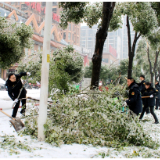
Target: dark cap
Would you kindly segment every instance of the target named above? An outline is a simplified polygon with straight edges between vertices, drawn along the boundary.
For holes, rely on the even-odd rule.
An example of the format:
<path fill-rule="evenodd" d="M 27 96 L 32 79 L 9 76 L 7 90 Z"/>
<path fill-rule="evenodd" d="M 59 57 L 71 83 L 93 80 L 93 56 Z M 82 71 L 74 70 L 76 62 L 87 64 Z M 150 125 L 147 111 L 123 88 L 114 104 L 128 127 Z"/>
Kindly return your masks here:
<path fill-rule="evenodd" d="M 139 76 L 145 79 L 145 76 L 143 75 Z"/>
<path fill-rule="evenodd" d="M 151 83 L 150 82 L 146 82 L 145 85 L 150 85 L 151 87 Z"/>

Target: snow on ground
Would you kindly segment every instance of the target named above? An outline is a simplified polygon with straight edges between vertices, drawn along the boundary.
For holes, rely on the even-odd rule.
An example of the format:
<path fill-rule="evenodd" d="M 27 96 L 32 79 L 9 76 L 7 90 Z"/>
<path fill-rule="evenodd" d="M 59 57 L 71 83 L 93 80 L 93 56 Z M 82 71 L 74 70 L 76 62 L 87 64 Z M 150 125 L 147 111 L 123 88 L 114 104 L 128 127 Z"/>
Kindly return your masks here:
<path fill-rule="evenodd" d="M 5 82 L 1 77 L 0 80 L 0 84 L 5 84 Z"/>
<path fill-rule="evenodd" d="M 102 157 L 98 154 L 101 153 L 105 153 L 105 158 L 112 157 L 118 158 L 122 158 L 127 157 L 131 155 L 136 151 L 138 152 L 141 147 L 124 147 L 124 149 L 120 151 L 115 150 L 114 148 L 104 147 L 94 147 L 91 145 L 76 144 L 68 145 L 62 145 L 59 147 L 54 146 L 47 143 L 38 141 L 37 139 L 33 139 L 29 136 L 19 136 L 12 126 L 10 126 L 10 121 L 9 123 L 10 118 L 0 112 L 0 137 L 6 135 L 10 136 L 14 135 L 17 142 L 20 141 L 29 146 L 32 148 L 32 152 L 26 151 L 27 150 L 22 150 L 18 148 L 17 150 L 21 154 L 14 154 L 10 155 L 9 152 L 11 148 L 8 145 L 8 149 L 3 150 L 5 149 L 0 148 L 0 158 L 54 158 L 100 158 Z M 157 124 L 159 125 L 153 124 L 154 120 L 151 114 L 147 115 L 145 115 L 142 122 L 141 122 L 144 126 L 144 128 L 152 137 L 158 141 L 160 141 L 160 124 Z M 4 111 L 10 115 L 12 114 L 12 110 L 9 106 L 13 104 L 13 103 L 8 96 L 7 91 L 0 91 L 0 108 L 2 108 L 3 106 Z M 40 90 L 28 90 L 28 96 L 35 98 L 39 98 L 40 96 Z M 155 111 L 160 121 L 160 110 L 156 111 L 158 110 Z M 19 112 L 21 109 L 19 108 L 17 116 L 17 117 L 21 117 L 20 113 Z M 31 106 L 31 103 L 28 103 L 27 106 Z M 148 149 L 147 153 L 150 150 L 146 147 L 143 147 L 147 149 Z M 160 149 L 156 152 L 160 153 Z M 24 121 L 24 119 L 21 120 Z M 7 106 L 9 107 L 4 107 Z M 144 150 L 143 148 L 141 149 Z"/>
<path fill-rule="evenodd" d="M 35 98 L 39 99 L 40 97 L 40 89 L 27 89 L 27 96 L 34 98 Z M 0 99 L 6 100 L 10 100 L 10 96 L 9 98 L 8 93 L 7 91 L 0 91 Z"/>

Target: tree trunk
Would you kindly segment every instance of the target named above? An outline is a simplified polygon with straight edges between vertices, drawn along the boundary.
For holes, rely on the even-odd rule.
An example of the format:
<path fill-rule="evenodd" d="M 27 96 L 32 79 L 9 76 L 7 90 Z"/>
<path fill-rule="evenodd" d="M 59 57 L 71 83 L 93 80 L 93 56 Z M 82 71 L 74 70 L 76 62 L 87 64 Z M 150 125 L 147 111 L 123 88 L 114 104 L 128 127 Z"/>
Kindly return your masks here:
<path fill-rule="evenodd" d="M 160 67 L 158 67 L 159 77 L 159 82 L 160 80 Z"/>
<path fill-rule="evenodd" d="M 137 41 L 141 35 L 140 33 L 137 37 L 137 32 L 135 32 L 134 40 L 132 46 L 131 45 L 131 36 L 130 27 L 129 18 L 127 14 L 127 20 L 126 18 L 127 23 L 126 24 L 127 28 L 128 42 L 128 56 L 129 60 L 128 69 L 128 78 L 132 77 L 132 70 L 133 64 L 133 60 L 135 53 L 135 49 Z"/>
<path fill-rule="evenodd" d="M 98 89 L 99 84 L 99 80 L 100 74 L 101 65 L 103 50 L 104 43 L 107 37 L 108 30 L 110 21 L 112 16 L 115 5 L 115 2 L 103 2 L 102 25 L 99 29 L 96 34 L 96 42 L 94 56 L 93 54 L 92 60 L 93 66 L 92 71 L 91 88 L 89 89 Z"/>
<path fill-rule="evenodd" d="M 155 59 L 154 68 L 155 80 L 156 82 L 157 78 L 157 65 L 158 61 L 159 51 L 156 51 L 156 55 Z"/>
<path fill-rule="evenodd" d="M 153 75 L 154 77 L 152 70 L 152 65 L 150 59 L 149 52 L 149 48 L 148 46 L 147 51 L 148 59 L 150 71 L 151 79 L 150 78 L 152 85 L 153 83 Z"/>

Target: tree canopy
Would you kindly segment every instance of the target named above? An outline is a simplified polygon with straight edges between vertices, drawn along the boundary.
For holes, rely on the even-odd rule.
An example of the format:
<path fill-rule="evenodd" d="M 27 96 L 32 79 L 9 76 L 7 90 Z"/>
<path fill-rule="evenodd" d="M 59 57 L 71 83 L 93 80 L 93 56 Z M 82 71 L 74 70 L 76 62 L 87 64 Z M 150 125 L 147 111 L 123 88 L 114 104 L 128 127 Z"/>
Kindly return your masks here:
<path fill-rule="evenodd" d="M 52 57 L 50 62 L 49 75 L 49 91 L 52 92 L 50 91 L 54 88 L 61 90 L 59 91 L 69 91 L 69 88 L 71 84 L 75 83 L 79 83 L 83 75 L 83 60 L 79 54 L 80 53 L 75 52 L 72 46 L 67 46 L 66 48 L 60 49 L 55 50 L 51 56 Z M 32 83 L 36 83 L 36 81 L 41 81 L 41 75 L 42 57 L 41 52 L 38 52 L 38 53 L 27 58 L 29 60 L 24 62 L 24 60 L 21 61 L 18 68 L 18 72 L 25 71 L 31 72 L 32 78 L 28 79 L 28 81 Z M 26 77 L 23 78 L 24 80 L 28 77 L 24 78 Z"/>
<path fill-rule="evenodd" d="M 32 26 L 26 26 L 26 25 L 22 23 L 22 24 L 13 23 L 13 22 L 2 17 L 0 17 L 0 68 L 5 68 L 3 69 L 10 67 L 12 63 L 13 64 L 19 61 L 24 55 L 24 48 L 30 48 L 32 43 L 31 38 L 33 31 L 31 27 Z"/>

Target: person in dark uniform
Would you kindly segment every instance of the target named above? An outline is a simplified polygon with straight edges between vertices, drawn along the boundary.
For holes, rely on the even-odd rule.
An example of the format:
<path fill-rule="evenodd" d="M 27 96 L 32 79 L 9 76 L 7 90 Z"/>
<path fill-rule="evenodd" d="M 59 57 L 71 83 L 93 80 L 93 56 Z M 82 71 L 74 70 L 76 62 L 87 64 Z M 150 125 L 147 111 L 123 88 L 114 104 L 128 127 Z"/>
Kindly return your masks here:
<path fill-rule="evenodd" d="M 22 86 L 21 77 L 23 76 L 30 75 L 30 73 L 28 72 L 21 72 L 20 74 L 16 74 L 12 73 L 8 75 L 8 80 L 6 81 L 7 91 L 8 89 L 8 94 L 13 101 L 17 103 L 16 104 L 14 108 L 12 113 L 12 117 L 16 117 L 17 112 L 20 104 L 20 100 L 18 100 L 22 98 L 26 98 L 26 96 L 27 92 L 25 88 L 22 88 L 23 84 Z M 22 102 L 22 106 L 23 106 L 20 113 L 23 115 L 25 115 L 26 103 L 26 99 L 23 99 Z M 21 94 L 20 92 L 21 90 Z"/>
<path fill-rule="evenodd" d="M 146 76 L 142 75 L 140 77 L 141 82 L 139 83 L 137 83 L 139 87 L 139 89 L 141 93 L 142 96 L 145 90 L 145 77 Z M 150 112 L 149 108 L 147 108 L 146 113 L 147 114 L 151 113 Z M 144 107 L 144 99 L 142 99 L 143 105 Z"/>
<path fill-rule="evenodd" d="M 144 115 L 144 113 L 148 107 L 150 107 L 150 111 L 153 116 L 155 120 L 155 124 L 158 124 L 159 122 L 157 117 L 155 113 L 154 112 L 155 101 L 155 97 L 158 95 L 158 91 L 153 88 L 151 84 L 152 83 L 146 82 L 145 84 L 145 88 L 146 88 L 144 92 L 143 96 L 150 96 L 150 98 L 145 98 L 144 101 L 144 105 L 143 110 L 141 114 L 139 119 L 142 119 Z"/>
<path fill-rule="evenodd" d="M 133 78 L 128 78 L 127 80 L 127 84 L 129 88 L 129 99 L 125 101 L 126 105 L 128 105 L 130 110 L 132 111 L 137 115 L 142 112 L 142 104 L 141 95 L 139 89 L 139 87 L 135 82 Z"/>
<path fill-rule="evenodd" d="M 158 95 L 156 97 L 156 108 L 154 109 L 158 110 L 159 106 L 160 96 L 160 89 L 159 82 L 157 80 L 155 83 L 155 87 L 158 92 Z"/>

